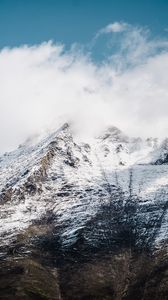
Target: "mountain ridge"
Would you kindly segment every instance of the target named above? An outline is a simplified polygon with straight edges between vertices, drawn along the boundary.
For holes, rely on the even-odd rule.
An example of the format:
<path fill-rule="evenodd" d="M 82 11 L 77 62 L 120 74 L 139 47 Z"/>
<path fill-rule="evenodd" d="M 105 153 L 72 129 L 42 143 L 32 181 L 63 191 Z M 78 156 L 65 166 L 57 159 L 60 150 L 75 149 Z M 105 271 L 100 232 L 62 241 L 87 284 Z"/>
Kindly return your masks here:
<path fill-rule="evenodd" d="M 162 265 L 163 269 L 159 283 L 166 280 L 167 260 L 167 234 L 168 206 L 167 197 L 168 187 L 167 152 L 168 148 L 166 140 L 160 144 L 156 139 L 143 140 L 139 138 L 130 138 L 126 136 L 116 127 L 111 127 L 90 143 L 77 143 L 74 138 L 70 126 L 66 123 L 60 129 L 32 145 L 30 143 L 23 145 L 16 150 L 1 157 L 0 164 L 0 201 L 1 209 L 0 232 L 0 258 L 8 265 L 9 261 L 13 269 L 14 261 L 23 260 L 22 269 L 27 268 L 31 261 L 35 261 L 36 269 L 50 265 L 52 272 L 60 273 L 61 283 L 55 278 L 59 295 L 55 296 L 50 295 L 47 299 L 132 299 L 140 293 L 142 299 L 152 299 L 154 295 L 149 283 L 151 277 L 144 274 L 143 265 L 148 260 L 151 275 L 155 268 L 159 269 Z M 85 279 L 85 284 L 89 284 L 86 277 L 95 276 L 95 280 L 91 279 L 92 285 L 88 296 L 80 280 L 80 273 Z M 96 276 L 96 268 L 102 269 L 103 285 L 108 286 L 106 298 L 104 287 L 99 289 L 97 285 L 102 286 Z M 167 283 L 165 283 L 163 288 L 159 287 L 162 299 L 166 299 Z M 79 277 L 79 285 L 75 286 L 76 273 Z M 61 284 L 67 285 L 67 290 L 63 293 Z M 119 287 L 117 281 L 118 276 L 122 278 Z M 111 274 L 107 267 L 109 261 L 111 266 Z M 106 278 L 107 274 L 111 278 L 109 282 Z M 125 276 L 132 278 L 127 282 Z M 135 275 L 131 267 L 135 266 Z M 72 295 L 67 291 L 72 288 Z M 156 279 L 160 275 L 157 270 Z M 123 268 L 126 274 L 122 276 Z M 85 266 L 90 269 L 86 271 Z M 142 291 L 143 287 L 147 292 Z"/>

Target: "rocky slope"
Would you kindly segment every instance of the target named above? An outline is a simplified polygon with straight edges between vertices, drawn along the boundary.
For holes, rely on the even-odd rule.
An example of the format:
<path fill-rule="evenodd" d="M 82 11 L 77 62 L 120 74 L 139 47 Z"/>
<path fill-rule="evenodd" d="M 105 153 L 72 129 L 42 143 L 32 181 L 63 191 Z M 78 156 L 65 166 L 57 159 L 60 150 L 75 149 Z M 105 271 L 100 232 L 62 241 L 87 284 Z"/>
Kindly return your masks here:
<path fill-rule="evenodd" d="M 70 128 L 67 123 L 59 130 L 35 143 L 28 141 L 13 152 L 4 154 L 0 159 L 0 255 L 1 259 L 0 276 L 0 299 L 121 299 L 168 299 L 168 265 L 167 260 L 168 200 L 167 196 L 168 190 L 168 143 L 166 139 L 162 142 L 151 138 L 144 140 L 137 138 L 130 138 L 114 127 L 108 129 L 89 143 L 76 143 Z"/>

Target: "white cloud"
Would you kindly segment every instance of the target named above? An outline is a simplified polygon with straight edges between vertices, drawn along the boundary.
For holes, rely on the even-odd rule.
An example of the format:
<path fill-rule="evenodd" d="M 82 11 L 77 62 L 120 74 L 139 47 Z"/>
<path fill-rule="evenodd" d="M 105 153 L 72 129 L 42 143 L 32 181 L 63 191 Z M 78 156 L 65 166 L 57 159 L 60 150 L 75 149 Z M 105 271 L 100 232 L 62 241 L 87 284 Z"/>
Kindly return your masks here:
<path fill-rule="evenodd" d="M 116 22 L 112 23 L 108 25 L 99 31 L 101 33 L 112 33 L 110 32 L 116 33 L 125 31 L 129 26 L 127 23 L 121 22 Z"/>
<path fill-rule="evenodd" d="M 150 38 L 148 32 L 140 28 L 135 28 L 130 26 L 121 38 L 118 50 L 101 63 L 94 63 L 90 58 L 88 53 L 82 53 L 74 47 L 68 52 L 64 50 L 64 46 L 59 44 L 45 43 L 33 47 L 25 46 L 10 49 L 6 48 L 0 52 L 0 152 L 11 150 L 26 139 L 30 135 L 38 133 L 48 128 L 53 129 L 65 121 L 72 121 L 76 129 L 86 135 L 91 135 L 98 131 L 105 126 L 112 124 L 119 127 L 127 133 L 132 135 L 149 136 L 168 136 L 168 53 L 168 40 L 154 40 Z"/>

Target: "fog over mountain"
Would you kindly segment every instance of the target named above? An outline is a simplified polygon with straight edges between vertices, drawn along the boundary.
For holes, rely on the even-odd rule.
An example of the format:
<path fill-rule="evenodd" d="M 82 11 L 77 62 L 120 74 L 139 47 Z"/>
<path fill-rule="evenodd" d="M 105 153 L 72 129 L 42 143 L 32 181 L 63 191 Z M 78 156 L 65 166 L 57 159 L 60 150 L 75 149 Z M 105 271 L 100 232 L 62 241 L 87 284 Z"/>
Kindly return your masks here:
<path fill-rule="evenodd" d="M 0 51 L 0 138 L 1 142 L 0 153 L 12 150 L 29 137 L 59 127 L 64 121 L 72 123 L 75 134 L 89 138 L 94 136 L 107 126 L 115 125 L 131 136 L 154 136 L 163 138 L 167 135 L 168 123 L 167 119 L 168 109 L 168 79 L 167 75 L 168 65 L 168 39 L 153 37 L 147 28 L 136 27 L 126 23 L 116 22 L 100 30 L 87 45 L 73 44 L 69 50 L 65 45 L 50 41 L 37 45 L 28 46 L 24 45 L 14 48 L 5 48 Z M 101 44 L 101 48 L 97 46 Z"/>
<path fill-rule="evenodd" d="M 167 300 L 168 290 L 168 131 L 168 38 L 157 38 L 146 28 L 131 25 L 125 22 L 114 22 L 98 30 L 88 44 L 82 45 L 74 42 L 70 48 L 58 42 L 47 41 L 36 45 L 21 45 L 15 48 L 3 48 L 0 52 L 0 280 L 0 299 L 19 300 Z"/>

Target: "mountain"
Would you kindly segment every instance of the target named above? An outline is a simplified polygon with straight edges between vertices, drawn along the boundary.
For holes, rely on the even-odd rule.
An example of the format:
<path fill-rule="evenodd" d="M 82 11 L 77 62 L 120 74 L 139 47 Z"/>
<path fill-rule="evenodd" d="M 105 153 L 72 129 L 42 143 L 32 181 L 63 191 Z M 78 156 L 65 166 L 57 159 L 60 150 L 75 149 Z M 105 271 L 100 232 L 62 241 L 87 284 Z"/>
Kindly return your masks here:
<path fill-rule="evenodd" d="M 69 124 L 64 124 L 61 128 L 46 137 L 28 140 L 17 149 L 0 157 L 0 203 L 1 207 L 0 230 L 0 299 L 62 299 L 103 300 L 107 299 L 125 300 L 140 299 L 144 300 L 153 299 L 168 299 L 168 257 L 167 253 L 168 229 L 168 165 L 168 138 L 163 141 L 153 138 L 144 139 L 128 137 L 116 127 L 111 127 L 107 129 L 88 143 L 77 142 Z"/>

